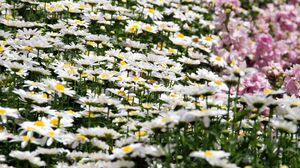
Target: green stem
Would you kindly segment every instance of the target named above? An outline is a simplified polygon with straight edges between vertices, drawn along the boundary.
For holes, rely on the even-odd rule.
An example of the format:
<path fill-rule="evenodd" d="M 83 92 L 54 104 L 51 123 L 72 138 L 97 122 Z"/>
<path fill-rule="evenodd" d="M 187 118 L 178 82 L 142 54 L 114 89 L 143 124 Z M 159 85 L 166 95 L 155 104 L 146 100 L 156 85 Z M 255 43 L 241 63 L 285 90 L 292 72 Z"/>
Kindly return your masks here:
<path fill-rule="evenodd" d="M 227 121 L 228 123 L 229 119 L 230 105 L 231 98 L 230 95 L 231 91 L 231 87 L 229 84 L 228 89 L 228 93 L 227 106 Z"/>

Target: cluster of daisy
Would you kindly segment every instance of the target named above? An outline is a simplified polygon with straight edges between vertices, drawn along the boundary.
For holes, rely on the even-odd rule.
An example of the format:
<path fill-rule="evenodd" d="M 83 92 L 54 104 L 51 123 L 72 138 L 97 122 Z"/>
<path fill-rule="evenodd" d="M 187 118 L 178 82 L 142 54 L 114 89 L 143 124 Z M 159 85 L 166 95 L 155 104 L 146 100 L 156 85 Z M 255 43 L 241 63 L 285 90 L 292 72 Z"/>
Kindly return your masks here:
<path fill-rule="evenodd" d="M 300 10 L 298 1 L 278 2 L 265 2 L 229 0 L 44 0 L 0 0 L 0 144 L 0 167 L 95 167 L 112 168 L 135 167 L 221 167 L 229 168 L 246 167 L 283 167 L 300 165 L 299 141 L 300 107 L 298 75 L 300 68 L 296 58 L 299 53 Z"/>

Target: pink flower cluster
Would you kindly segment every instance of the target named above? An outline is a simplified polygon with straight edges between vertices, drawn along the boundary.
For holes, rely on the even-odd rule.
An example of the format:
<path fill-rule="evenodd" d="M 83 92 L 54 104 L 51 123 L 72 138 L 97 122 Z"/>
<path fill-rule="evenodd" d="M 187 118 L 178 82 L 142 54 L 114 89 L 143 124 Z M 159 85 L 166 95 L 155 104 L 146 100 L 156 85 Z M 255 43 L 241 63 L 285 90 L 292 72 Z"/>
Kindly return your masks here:
<path fill-rule="evenodd" d="M 260 52 L 256 52 L 256 56 L 264 60 L 256 60 L 259 68 L 270 65 L 264 63 L 272 61 L 272 62 L 281 63 L 284 69 L 288 68 L 294 64 L 300 63 L 300 59 L 296 58 L 300 55 L 300 47 L 299 49 L 300 41 L 300 30 L 299 32 L 300 24 L 300 12 L 296 5 L 288 4 L 282 5 L 276 8 L 274 4 L 270 4 L 266 10 L 262 11 L 257 20 L 254 24 L 255 26 L 253 31 L 256 35 L 257 46 L 256 51 L 263 50 Z M 269 42 L 269 45 L 267 45 L 263 42 Z M 267 39 L 269 41 L 263 41 Z"/>
<path fill-rule="evenodd" d="M 298 64 L 296 65 L 294 65 L 292 69 L 286 71 L 286 77 L 284 81 L 285 88 L 288 93 L 293 94 L 297 96 L 300 96 L 300 65 Z"/>
<path fill-rule="evenodd" d="M 300 86 L 298 81 L 300 81 L 300 69 L 298 64 L 300 64 L 300 11 L 299 0 L 291 0 L 284 4 L 279 4 L 271 3 L 261 10 L 258 10 L 259 14 L 256 19 L 244 19 L 248 17 L 242 17 L 241 10 L 232 10 L 229 16 L 225 14 L 225 9 L 221 10 L 219 9 L 220 5 L 216 5 L 218 11 L 220 11 L 215 19 L 215 25 L 220 30 L 221 42 L 216 48 L 216 53 L 229 62 L 234 59 L 236 62 L 241 63 L 246 61 L 248 67 L 256 68 L 258 72 L 253 74 L 247 75 L 243 81 L 244 88 L 240 93 L 253 93 L 257 91 L 261 91 L 265 88 L 271 87 L 269 84 L 268 79 L 283 79 L 283 83 L 284 85 L 282 89 L 286 90 L 289 94 L 294 94 L 300 97 Z M 240 1 L 226 0 L 219 0 L 217 4 L 229 3 L 238 8 L 240 5 Z"/>
<path fill-rule="evenodd" d="M 241 94 L 248 93 L 254 93 L 259 91 L 261 92 L 265 90 L 266 89 L 270 88 L 270 85 L 267 79 L 266 79 L 264 74 L 260 72 L 256 72 L 248 75 L 243 79 L 242 83 L 244 87 L 241 92 Z"/>

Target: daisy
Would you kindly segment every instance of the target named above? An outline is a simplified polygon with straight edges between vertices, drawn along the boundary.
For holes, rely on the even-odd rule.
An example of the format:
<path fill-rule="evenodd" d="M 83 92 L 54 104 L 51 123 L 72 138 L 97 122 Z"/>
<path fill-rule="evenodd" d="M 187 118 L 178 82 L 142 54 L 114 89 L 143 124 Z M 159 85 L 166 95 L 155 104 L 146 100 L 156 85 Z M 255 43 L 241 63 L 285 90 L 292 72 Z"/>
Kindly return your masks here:
<path fill-rule="evenodd" d="M 212 55 L 209 60 L 213 65 L 221 67 L 225 67 L 227 64 L 225 60 L 221 57 L 216 55 Z"/>
<path fill-rule="evenodd" d="M 217 36 L 213 35 L 208 35 L 206 36 L 202 36 L 201 41 L 204 45 L 212 46 L 213 44 L 217 44 L 219 40 Z"/>
<path fill-rule="evenodd" d="M 74 91 L 69 88 L 67 88 L 65 82 L 62 82 L 51 79 L 45 79 L 44 82 L 48 87 L 60 96 L 63 94 L 65 94 L 69 96 L 73 96 L 75 93 L 75 91 Z"/>
<path fill-rule="evenodd" d="M 59 135 L 61 132 L 61 130 L 59 129 L 54 130 L 50 129 L 49 130 L 45 130 L 42 132 L 40 132 L 40 135 L 44 136 L 41 140 L 40 142 L 42 146 L 43 145 L 46 144 L 47 146 L 51 146 L 51 145 L 55 139 L 56 140 L 59 141 L 60 136 Z"/>
<path fill-rule="evenodd" d="M 7 117 L 18 118 L 20 117 L 20 115 L 17 109 L 8 108 L 4 107 L 0 107 L 0 115 L 3 123 L 6 123 L 7 121 Z"/>
<path fill-rule="evenodd" d="M 155 8 L 145 8 L 143 11 L 144 16 L 145 20 L 148 16 L 149 17 L 153 20 L 160 20 L 164 17 L 163 16 L 159 11 L 154 9 Z"/>
<path fill-rule="evenodd" d="M 169 37 L 170 40 L 176 45 L 187 47 L 188 46 L 191 44 L 191 38 L 187 36 L 185 36 L 185 35 L 181 33 L 178 33 L 174 34 L 175 35 Z"/>
<path fill-rule="evenodd" d="M 158 32 L 156 31 L 158 31 L 156 27 L 149 24 L 143 24 L 142 29 L 145 31 L 152 33 L 154 33 L 154 34 Z"/>
<path fill-rule="evenodd" d="M 267 95 L 261 94 L 255 94 L 251 95 L 249 94 L 245 94 L 247 95 L 243 95 L 242 100 L 243 101 L 247 103 L 249 109 L 253 108 L 262 109 L 264 107 L 275 103 L 273 98 L 271 97 L 267 97 Z"/>
<path fill-rule="evenodd" d="M 21 100 L 26 101 L 26 99 L 29 99 L 36 103 L 41 104 L 49 102 L 51 100 L 47 94 L 45 93 L 35 93 L 34 91 L 28 92 L 25 91 L 21 89 L 16 89 L 12 92 L 19 95 L 21 99 Z"/>
<path fill-rule="evenodd" d="M 287 120 L 277 118 L 273 118 L 271 121 L 272 126 L 276 129 L 284 130 L 285 131 L 289 133 L 293 133 L 297 132 L 297 124 L 293 122 L 285 121 Z"/>
<path fill-rule="evenodd" d="M 179 32 L 180 30 L 180 26 L 177 24 L 173 22 L 159 21 L 154 21 L 154 23 L 158 25 L 158 29 L 161 30 L 167 31 L 170 32 Z"/>
<path fill-rule="evenodd" d="M 40 159 L 41 158 L 37 156 L 37 153 L 27 151 L 21 152 L 23 151 L 11 151 L 9 155 L 11 157 L 21 160 L 27 160 L 31 163 L 38 166 L 46 166 L 46 163 Z"/>
<path fill-rule="evenodd" d="M 197 151 L 197 152 L 195 151 L 190 154 L 191 157 L 203 158 L 203 159 L 207 160 L 210 164 L 214 166 L 218 166 L 220 161 L 224 160 L 222 159 L 227 159 L 230 155 L 229 153 L 222 151 L 212 150 L 209 150 L 205 151 Z"/>
<path fill-rule="evenodd" d="M 132 144 L 125 146 L 121 148 L 117 148 L 113 150 L 113 155 L 118 158 L 121 158 L 127 155 L 128 154 L 132 153 L 135 149 L 141 146 L 141 144 Z"/>
<path fill-rule="evenodd" d="M 113 129 L 109 129 L 105 127 L 103 128 L 99 127 L 89 128 L 83 128 L 83 127 L 77 130 L 77 133 L 78 131 L 80 135 L 85 135 L 101 137 L 116 139 L 120 137 L 121 136 L 118 132 Z"/>
<path fill-rule="evenodd" d="M 206 150 L 208 151 L 203 151 L 193 152 L 189 155 L 192 157 L 202 158 L 209 162 L 212 166 L 223 167 L 233 168 L 237 168 L 239 167 L 234 164 L 229 163 L 228 160 L 227 160 L 230 155 L 229 153 L 223 151 L 211 150 Z"/>
<path fill-rule="evenodd" d="M 125 27 L 125 31 L 130 33 L 134 33 L 137 34 L 142 33 L 142 23 L 138 21 L 128 20 L 127 21 L 127 25 Z"/>
<path fill-rule="evenodd" d="M 124 97 L 128 94 L 128 90 L 126 90 L 123 88 L 119 89 L 106 89 L 109 91 L 113 93 L 122 97 Z"/>
<path fill-rule="evenodd" d="M 212 71 L 205 69 L 197 69 L 196 73 L 194 73 L 188 74 L 189 77 L 196 80 L 200 80 L 203 79 L 208 81 L 212 81 L 219 78 L 219 76 Z"/>

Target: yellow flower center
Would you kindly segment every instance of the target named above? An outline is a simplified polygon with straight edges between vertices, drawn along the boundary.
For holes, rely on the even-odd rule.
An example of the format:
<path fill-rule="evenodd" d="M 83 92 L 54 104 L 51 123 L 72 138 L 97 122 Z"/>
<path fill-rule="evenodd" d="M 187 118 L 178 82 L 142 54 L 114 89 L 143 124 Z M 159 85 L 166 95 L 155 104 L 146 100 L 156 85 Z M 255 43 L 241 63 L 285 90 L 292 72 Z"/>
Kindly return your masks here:
<path fill-rule="evenodd" d="M 178 96 L 174 93 L 170 93 L 170 97 L 174 98 Z"/>
<path fill-rule="evenodd" d="M 34 122 L 34 125 L 40 127 L 44 127 L 45 125 L 46 124 L 42 121 L 38 120 L 39 121 Z"/>
<path fill-rule="evenodd" d="M 138 131 L 140 132 L 136 132 L 135 135 L 135 136 L 140 137 L 142 137 L 146 135 L 146 132 L 144 131 Z"/>
<path fill-rule="evenodd" d="M 221 80 L 217 80 L 213 82 L 215 82 L 215 84 L 220 85 L 222 84 L 222 81 Z"/>
<path fill-rule="evenodd" d="M 212 41 L 214 39 L 210 36 L 206 36 L 205 39 L 207 41 Z"/>
<path fill-rule="evenodd" d="M 123 16 L 119 15 L 116 17 L 116 18 L 120 20 L 123 19 Z"/>
<path fill-rule="evenodd" d="M 117 93 L 118 95 L 122 95 L 122 96 L 126 95 L 125 91 L 123 90 L 118 90 Z"/>
<path fill-rule="evenodd" d="M 171 48 L 170 49 L 169 47 L 168 52 L 173 53 L 177 52 L 176 51 L 175 49 Z"/>
<path fill-rule="evenodd" d="M 83 141 L 86 141 L 88 138 L 85 136 L 81 134 L 77 134 L 76 137 L 77 138 Z"/>
<path fill-rule="evenodd" d="M 123 146 L 122 151 L 125 153 L 129 153 L 133 151 L 133 147 L 129 145 L 124 147 Z"/>
<path fill-rule="evenodd" d="M 194 37 L 193 39 L 192 37 L 192 41 L 196 43 L 199 42 L 199 38 L 198 37 Z"/>
<path fill-rule="evenodd" d="M 132 27 L 133 29 L 137 29 L 141 27 L 140 26 L 137 22 L 136 24 L 133 24 Z"/>
<path fill-rule="evenodd" d="M 160 87 L 158 85 L 154 85 L 154 86 L 152 87 L 156 89 Z"/>
<path fill-rule="evenodd" d="M 122 76 L 118 76 L 118 80 L 121 81 L 123 81 L 124 80 Z"/>
<path fill-rule="evenodd" d="M 64 63 L 63 67 L 71 67 L 73 65 L 70 63 Z"/>
<path fill-rule="evenodd" d="M 105 79 L 108 78 L 109 75 L 105 73 L 101 74 L 100 77 L 101 79 Z"/>
<path fill-rule="evenodd" d="M 78 25 L 83 25 L 84 23 L 84 21 L 77 20 L 76 19 L 74 23 Z"/>
<path fill-rule="evenodd" d="M 132 115 L 136 114 L 136 111 L 133 110 L 128 112 L 130 113 L 128 114 Z"/>
<path fill-rule="evenodd" d="M 0 109 L 0 115 L 5 115 L 7 111 L 4 109 Z"/>
<path fill-rule="evenodd" d="M 84 4 L 80 4 L 79 7 L 79 9 L 85 9 L 85 5 Z"/>
<path fill-rule="evenodd" d="M 22 136 L 23 141 L 28 142 L 30 139 L 28 136 Z"/>
<path fill-rule="evenodd" d="M 50 120 L 50 122 L 52 125 L 57 126 L 59 121 L 58 118 L 53 118 L 55 119 Z"/>
<path fill-rule="evenodd" d="M 120 63 L 121 65 L 125 65 L 128 64 L 124 61 L 121 61 Z"/>
<path fill-rule="evenodd" d="M 30 46 L 26 46 L 22 48 L 27 51 L 32 51 L 34 49 Z"/>
<path fill-rule="evenodd" d="M 202 49 L 208 49 L 203 45 L 199 45 L 199 48 Z"/>
<path fill-rule="evenodd" d="M 217 56 L 215 56 L 215 60 L 217 61 L 221 61 L 223 59 L 221 57 Z"/>
<path fill-rule="evenodd" d="M 138 83 L 141 85 L 143 85 L 147 84 L 143 81 Z"/>
<path fill-rule="evenodd" d="M 132 27 L 131 26 L 128 30 L 130 33 L 134 33 L 138 30 L 136 28 Z"/>
<path fill-rule="evenodd" d="M 264 89 L 264 94 L 269 94 L 273 91 L 271 89 Z"/>
<path fill-rule="evenodd" d="M 143 103 L 142 106 L 147 109 L 148 109 L 152 108 L 152 104 L 148 103 Z"/>
<path fill-rule="evenodd" d="M 2 46 L 0 46 L 0 53 L 4 52 L 5 50 L 6 49 Z"/>
<path fill-rule="evenodd" d="M 93 46 L 93 45 L 97 45 L 96 42 L 92 41 L 88 41 L 87 44 Z"/>
<path fill-rule="evenodd" d="M 9 20 L 13 18 L 14 17 L 10 14 L 6 14 L 5 17 L 5 19 Z"/>
<path fill-rule="evenodd" d="M 232 59 L 231 64 L 231 66 L 234 66 L 235 65 L 235 61 L 236 60 Z"/>
<path fill-rule="evenodd" d="M 60 83 L 59 83 L 55 85 L 55 89 L 59 91 L 63 92 L 65 89 L 64 85 Z"/>
<path fill-rule="evenodd" d="M 48 136 L 53 137 L 55 136 L 55 132 L 51 131 L 49 133 L 48 131 Z"/>
<path fill-rule="evenodd" d="M 183 35 L 185 34 L 180 33 L 179 34 L 178 32 L 177 37 L 182 38 L 186 37 Z"/>
<path fill-rule="evenodd" d="M 95 117 L 95 114 L 92 112 L 86 112 L 85 115 L 87 117 L 91 117 L 91 118 Z"/>
<path fill-rule="evenodd" d="M 49 9 L 52 13 L 55 9 L 55 8 L 51 6 Z"/>
<path fill-rule="evenodd" d="M 139 81 L 140 79 L 140 78 L 136 76 L 132 78 L 134 81 Z"/>
<path fill-rule="evenodd" d="M 153 28 L 151 26 L 147 25 L 146 27 L 145 25 L 145 30 L 149 31 L 150 32 L 154 31 L 153 30 Z"/>
<path fill-rule="evenodd" d="M 71 115 L 77 114 L 73 111 L 71 110 L 70 110 L 68 110 L 67 113 Z"/>
<path fill-rule="evenodd" d="M 81 75 L 83 78 L 88 76 L 88 74 L 86 73 L 82 73 L 82 75 Z"/>
<path fill-rule="evenodd" d="M 33 131 L 36 130 L 32 127 L 27 127 L 26 130 L 29 131 Z"/>
<path fill-rule="evenodd" d="M 213 152 L 211 151 L 207 151 L 204 153 L 205 157 L 209 157 L 213 156 Z"/>
<path fill-rule="evenodd" d="M 45 93 L 43 93 L 42 96 L 44 98 L 48 98 L 48 95 Z"/>
<path fill-rule="evenodd" d="M 150 8 L 147 10 L 148 12 L 153 14 L 155 11 L 155 9 L 151 8 Z"/>

